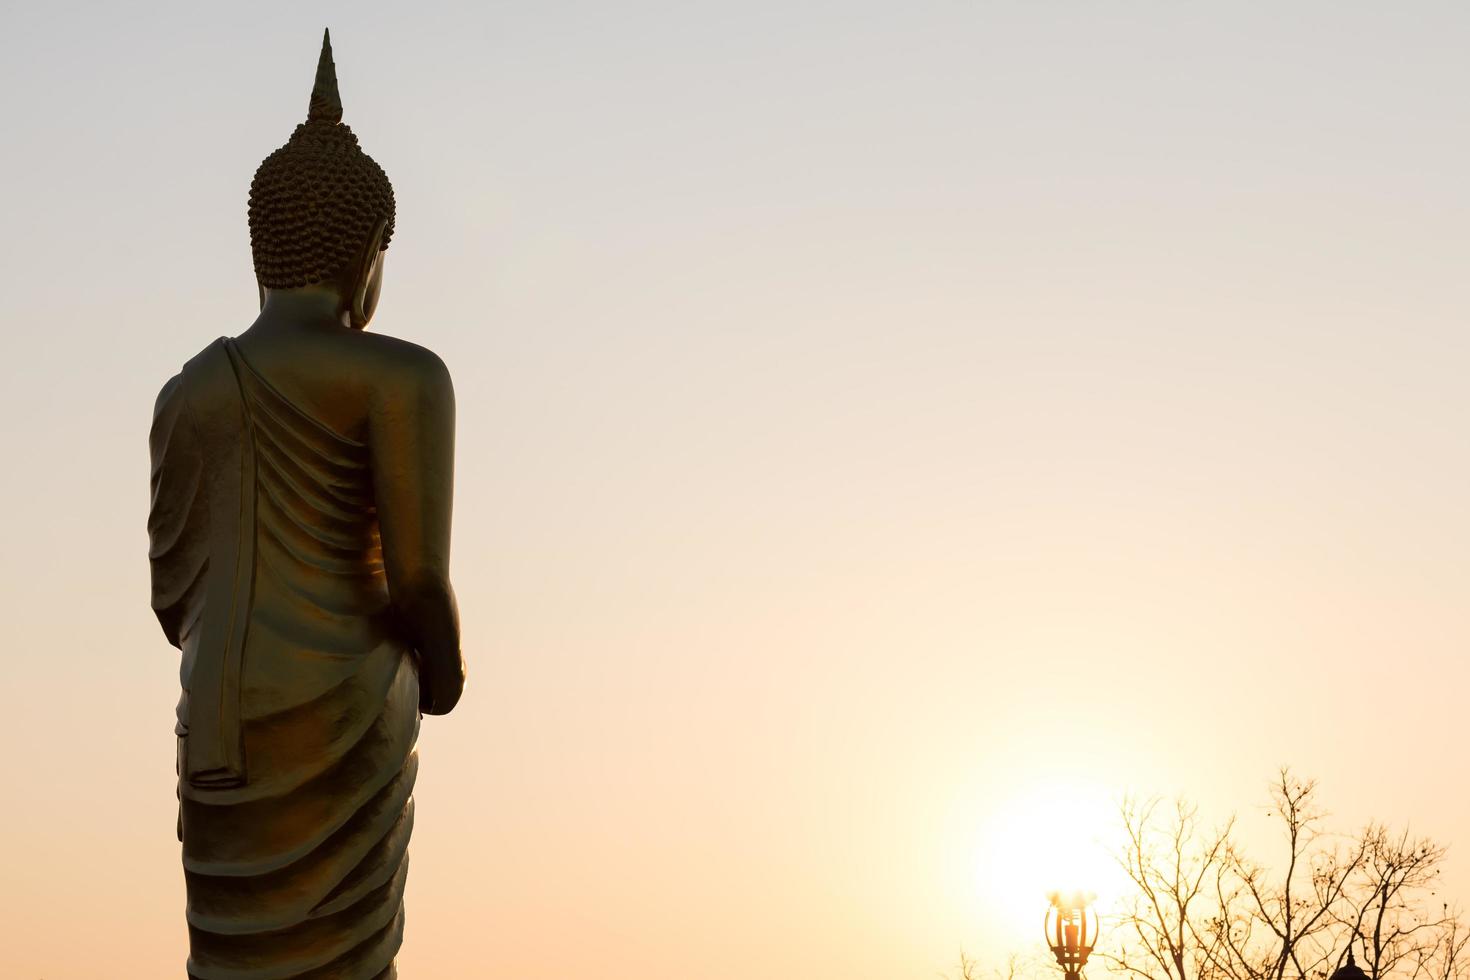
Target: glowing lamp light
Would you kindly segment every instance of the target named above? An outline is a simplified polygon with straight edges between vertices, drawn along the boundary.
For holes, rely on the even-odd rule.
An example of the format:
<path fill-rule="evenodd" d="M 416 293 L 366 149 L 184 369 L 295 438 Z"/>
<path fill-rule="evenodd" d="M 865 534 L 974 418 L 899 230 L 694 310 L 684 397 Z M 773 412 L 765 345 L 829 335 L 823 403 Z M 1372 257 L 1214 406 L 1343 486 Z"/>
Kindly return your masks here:
<path fill-rule="evenodd" d="M 1081 972 L 1096 943 L 1098 928 L 1098 917 L 1091 907 L 1091 897 L 1080 892 L 1072 893 L 1053 892 L 1049 897 L 1050 903 L 1044 926 L 1047 943 L 1057 962 L 1064 972 L 1066 980 L 1080 980 Z"/>

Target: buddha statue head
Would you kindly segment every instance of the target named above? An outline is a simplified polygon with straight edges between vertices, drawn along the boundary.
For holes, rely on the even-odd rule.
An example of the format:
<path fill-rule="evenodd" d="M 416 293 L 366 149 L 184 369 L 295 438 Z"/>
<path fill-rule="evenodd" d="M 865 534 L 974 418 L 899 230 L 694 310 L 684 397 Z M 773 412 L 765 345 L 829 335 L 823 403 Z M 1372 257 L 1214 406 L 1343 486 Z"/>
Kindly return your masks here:
<path fill-rule="evenodd" d="M 249 200 L 249 223 L 253 258 L 262 307 L 270 297 L 304 295 L 318 300 L 336 298 L 338 315 L 354 329 L 364 329 L 374 313 L 381 287 L 384 254 L 393 233 L 395 210 L 393 190 L 385 172 L 360 147 L 356 135 L 341 121 L 343 113 L 328 32 L 324 38 L 306 121 L 298 125 L 288 141 L 264 160 L 252 179 Z"/>

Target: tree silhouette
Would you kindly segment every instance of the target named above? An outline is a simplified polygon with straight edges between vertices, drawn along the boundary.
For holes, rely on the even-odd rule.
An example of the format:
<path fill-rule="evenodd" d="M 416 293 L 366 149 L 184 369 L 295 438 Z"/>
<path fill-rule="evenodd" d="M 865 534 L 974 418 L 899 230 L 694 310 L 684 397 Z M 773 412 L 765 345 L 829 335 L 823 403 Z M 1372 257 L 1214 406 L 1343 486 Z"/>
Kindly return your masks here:
<path fill-rule="evenodd" d="M 1182 799 L 1167 807 L 1158 799 L 1124 801 L 1119 810 L 1123 841 L 1115 855 L 1134 889 L 1109 915 L 1108 945 L 1098 951 L 1109 970 L 1141 980 L 1323 980 L 1343 964 L 1350 948 L 1361 954 L 1361 967 L 1371 980 L 1470 980 L 1469 934 L 1457 910 L 1438 898 L 1436 890 L 1446 847 L 1375 822 L 1348 836 L 1329 831 L 1315 785 L 1283 768 L 1269 787 L 1270 810 L 1280 843 L 1275 869 L 1247 854 L 1235 837 L 1233 820 L 1211 828 L 1200 819 L 1196 805 Z"/>

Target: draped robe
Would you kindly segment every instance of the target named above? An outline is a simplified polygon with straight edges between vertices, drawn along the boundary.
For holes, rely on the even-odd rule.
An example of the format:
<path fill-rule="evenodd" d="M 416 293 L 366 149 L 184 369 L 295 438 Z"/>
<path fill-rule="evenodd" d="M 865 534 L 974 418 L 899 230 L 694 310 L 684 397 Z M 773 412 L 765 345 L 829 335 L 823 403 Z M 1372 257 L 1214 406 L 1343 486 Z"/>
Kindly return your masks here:
<path fill-rule="evenodd" d="M 177 713 L 179 822 L 188 901 L 189 977 L 202 980 L 389 980 L 402 937 L 404 888 L 417 763 L 418 681 L 410 651 L 392 627 L 367 445 L 334 433 L 286 398 L 250 367 L 233 341 L 221 338 L 190 361 L 159 394 L 150 439 L 153 496 L 149 521 L 153 606 L 168 639 L 181 649 L 181 695 Z"/>

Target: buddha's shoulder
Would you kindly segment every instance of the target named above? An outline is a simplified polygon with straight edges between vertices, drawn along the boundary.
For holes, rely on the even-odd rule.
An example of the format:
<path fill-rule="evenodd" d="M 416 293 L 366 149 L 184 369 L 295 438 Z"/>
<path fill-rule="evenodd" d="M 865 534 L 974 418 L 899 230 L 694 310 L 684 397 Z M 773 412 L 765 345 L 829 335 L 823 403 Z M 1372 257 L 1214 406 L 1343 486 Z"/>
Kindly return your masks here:
<path fill-rule="evenodd" d="M 356 368 L 364 374 L 396 386 L 419 388 L 442 388 L 452 390 L 452 382 L 447 366 L 435 352 L 418 344 L 384 334 L 357 332 L 340 337 L 340 342 Z"/>
<path fill-rule="evenodd" d="M 155 416 L 168 405 L 179 400 L 191 384 L 197 386 L 199 377 L 206 374 L 211 361 L 227 357 L 224 353 L 225 338 L 221 337 L 213 341 L 182 364 L 177 372 L 166 380 L 155 398 Z"/>

